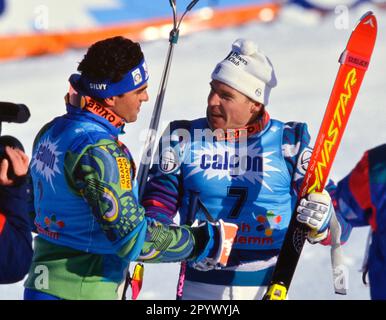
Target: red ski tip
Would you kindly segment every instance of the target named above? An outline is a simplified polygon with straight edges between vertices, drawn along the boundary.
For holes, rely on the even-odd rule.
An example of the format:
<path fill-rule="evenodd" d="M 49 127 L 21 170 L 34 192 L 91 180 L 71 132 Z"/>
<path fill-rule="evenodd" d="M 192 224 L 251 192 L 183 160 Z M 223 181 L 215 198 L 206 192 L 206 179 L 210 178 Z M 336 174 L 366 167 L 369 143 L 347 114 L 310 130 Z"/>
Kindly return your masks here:
<path fill-rule="evenodd" d="M 376 18 L 375 17 L 371 11 L 370 11 L 366 13 L 360 21 L 364 21 L 363 23 L 364 25 L 368 25 L 373 28 L 376 28 L 377 26 Z"/>

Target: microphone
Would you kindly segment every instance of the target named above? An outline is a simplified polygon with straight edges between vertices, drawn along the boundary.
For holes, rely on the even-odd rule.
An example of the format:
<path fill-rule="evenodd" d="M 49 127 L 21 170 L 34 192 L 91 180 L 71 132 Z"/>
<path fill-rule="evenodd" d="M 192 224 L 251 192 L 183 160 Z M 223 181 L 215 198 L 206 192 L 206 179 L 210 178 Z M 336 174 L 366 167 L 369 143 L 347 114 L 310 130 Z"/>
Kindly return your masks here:
<path fill-rule="evenodd" d="M 26 122 L 29 118 L 30 114 L 29 110 L 27 106 L 23 104 L 19 104 L 7 102 L 0 102 L 0 122 L 5 122 L 22 123 Z"/>

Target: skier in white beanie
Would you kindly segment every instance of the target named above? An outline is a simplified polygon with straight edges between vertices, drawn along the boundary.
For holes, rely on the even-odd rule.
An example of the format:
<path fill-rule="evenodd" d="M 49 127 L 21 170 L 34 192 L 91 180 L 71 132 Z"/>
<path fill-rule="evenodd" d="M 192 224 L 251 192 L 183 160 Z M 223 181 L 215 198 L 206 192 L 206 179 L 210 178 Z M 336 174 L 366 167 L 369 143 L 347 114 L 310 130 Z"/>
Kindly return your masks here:
<path fill-rule="evenodd" d="M 221 129 L 225 130 L 242 128 L 247 125 L 265 122 L 264 118 L 265 108 L 268 104 L 271 91 L 277 84 L 276 77 L 272 63 L 266 55 L 259 49 L 257 44 L 250 40 L 238 39 L 233 44 L 231 50 L 225 59 L 218 63 L 214 69 L 211 76 L 213 81 L 211 83 L 212 90 L 208 98 L 208 103 L 207 116 L 209 124 L 212 129 Z M 218 103 L 210 99 L 212 94 L 223 90 L 231 93 L 233 92 L 236 99 L 235 103 Z"/>
<path fill-rule="evenodd" d="M 220 219 L 237 224 L 239 228 L 231 249 L 227 267 L 199 264 L 188 264 L 186 270 L 182 267 L 176 295 L 180 299 L 208 299 L 217 300 L 240 299 L 261 299 L 270 280 L 290 219 L 295 208 L 297 194 L 305 172 L 304 163 L 310 153 L 309 143 L 310 139 L 306 124 L 297 122 L 284 123 L 270 118 L 266 109 L 271 91 L 277 83 L 272 63 L 253 41 L 238 39 L 233 43 L 231 51 L 214 69 L 208 97 L 206 117 L 190 121 L 172 121 L 162 137 L 157 157 L 148 182 L 143 202 L 148 215 L 165 222 L 173 223 L 174 218 L 179 211 L 181 224 L 188 223 L 194 219 L 214 221 Z M 329 220 L 333 211 L 329 195 L 323 193 L 304 200 L 298 208 L 298 219 L 314 230 L 309 236 L 310 242 L 319 242 L 327 237 Z M 213 141 L 203 140 L 197 136 L 197 130 L 214 133 Z M 156 214 L 162 210 L 163 215 Z"/>
<path fill-rule="evenodd" d="M 218 64 L 212 74 L 212 79 L 220 81 L 232 87 L 255 101 L 259 102 L 264 105 L 268 105 L 269 97 L 272 88 L 274 88 L 277 84 L 275 73 L 271 62 L 267 56 L 261 51 L 255 43 L 249 40 L 237 39 L 232 46 L 232 50 L 225 59 Z"/>

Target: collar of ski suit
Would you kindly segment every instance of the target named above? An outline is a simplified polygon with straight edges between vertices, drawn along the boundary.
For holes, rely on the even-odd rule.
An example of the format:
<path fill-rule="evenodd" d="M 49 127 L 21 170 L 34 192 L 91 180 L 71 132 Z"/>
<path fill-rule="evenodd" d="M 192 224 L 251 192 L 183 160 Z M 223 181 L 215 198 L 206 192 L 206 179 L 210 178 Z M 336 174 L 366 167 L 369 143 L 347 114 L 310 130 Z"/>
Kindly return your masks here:
<path fill-rule="evenodd" d="M 79 94 L 74 90 L 70 88 L 69 93 L 65 97 L 67 107 L 67 111 L 70 113 L 78 112 L 84 114 L 86 114 L 90 117 L 105 125 L 116 135 L 124 133 L 124 129 L 125 121 L 119 116 L 111 110 L 103 106 L 99 102 L 92 98 L 87 96 L 83 96 Z"/>
<path fill-rule="evenodd" d="M 264 111 L 263 115 L 256 121 L 256 123 L 240 128 L 234 129 L 227 129 L 226 131 L 220 130 L 216 130 L 216 137 L 218 141 L 233 141 L 237 140 L 242 137 L 248 137 L 259 133 L 263 131 L 267 126 L 270 120 L 270 116 L 269 116 L 268 112 Z"/>

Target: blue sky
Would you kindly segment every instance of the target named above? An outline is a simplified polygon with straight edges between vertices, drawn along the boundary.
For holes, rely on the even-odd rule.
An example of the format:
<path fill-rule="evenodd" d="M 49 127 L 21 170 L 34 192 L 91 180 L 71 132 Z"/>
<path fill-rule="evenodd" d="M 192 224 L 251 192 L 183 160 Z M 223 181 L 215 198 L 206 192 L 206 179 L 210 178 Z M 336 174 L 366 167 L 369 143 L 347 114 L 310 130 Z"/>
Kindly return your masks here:
<path fill-rule="evenodd" d="M 121 4 L 120 8 L 114 9 L 95 9 L 90 11 L 93 16 L 99 23 L 104 24 L 117 23 L 136 20 L 140 20 L 157 17 L 169 17 L 172 11 L 168 0 L 150 0 L 146 1 L 142 0 L 118 0 Z M 195 7 L 195 9 L 204 7 L 209 5 L 213 5 L 223 7 L 246 5 L 249 4 L 267 3 L 272 2 L 267 0 L 200 0 Z M 182 14 L 186 7 L 190 2 L 190 0 L 177 0 L 177 11 Z"/>

